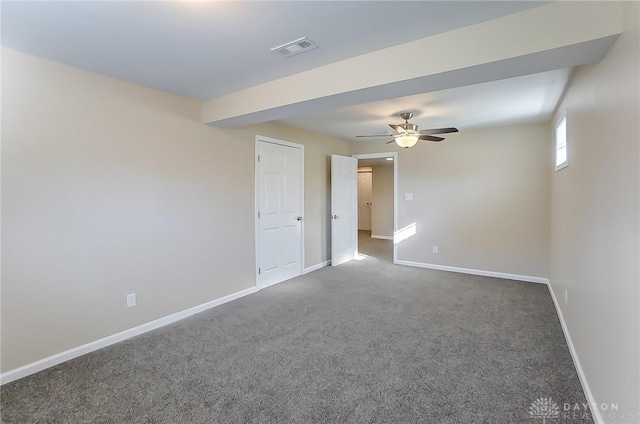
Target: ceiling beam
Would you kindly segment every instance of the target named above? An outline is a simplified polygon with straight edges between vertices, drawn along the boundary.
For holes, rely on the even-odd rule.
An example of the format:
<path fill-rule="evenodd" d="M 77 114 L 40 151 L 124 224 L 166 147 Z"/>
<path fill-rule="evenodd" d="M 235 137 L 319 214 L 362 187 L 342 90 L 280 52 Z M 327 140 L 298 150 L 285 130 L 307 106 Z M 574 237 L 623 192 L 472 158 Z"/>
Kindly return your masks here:
<path fill-rule="evenodd" d="M 290 117 L 301 114 L 485 82 L 596 62 L 602 59 L 623 29 L 623 10 L 619 2 L 555 2 L 493 20 L 362 55 L 232 93 L 206 102 L 203 108 L 203 122 L 224 127 L 232 127 Z"/>

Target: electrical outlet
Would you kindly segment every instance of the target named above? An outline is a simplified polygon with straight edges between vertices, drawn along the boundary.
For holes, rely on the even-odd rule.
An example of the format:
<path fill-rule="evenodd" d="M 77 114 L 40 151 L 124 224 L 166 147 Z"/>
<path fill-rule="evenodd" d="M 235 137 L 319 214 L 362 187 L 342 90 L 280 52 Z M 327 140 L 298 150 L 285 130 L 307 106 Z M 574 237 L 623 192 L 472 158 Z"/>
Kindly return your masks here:
<path fill-rule="evenodd" d="M 568 291 L 569 290 L 565 289 L 564 296 L 564 301 L 566 305 L 568 302 Z"/>
<path fill-rule="evenodd" d="M 131 293 L 126 296 L 127 306 L 129 308 L 137 306 L 136 293 Z"/>
<path fill-rule="evenodd" d="M 439 246 L 433 246 L 433 252 L 434 254 L 438 254 L 439 252 Z"/>

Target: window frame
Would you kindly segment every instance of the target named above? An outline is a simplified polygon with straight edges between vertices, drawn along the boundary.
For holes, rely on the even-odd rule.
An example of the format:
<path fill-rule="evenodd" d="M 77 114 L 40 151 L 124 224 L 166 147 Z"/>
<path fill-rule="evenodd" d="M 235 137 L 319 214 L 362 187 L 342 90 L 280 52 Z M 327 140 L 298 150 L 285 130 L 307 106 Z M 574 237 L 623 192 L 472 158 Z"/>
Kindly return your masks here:
<path fill-rule="evenodd" d="M 554 157 L 555 171 L 558 171 L 567 167 L 569 158 L 568 151 L 568 114 L 566 110 L 560 117 L 556 123 L 554 130 Z M 559 127 L 563 125 L 564 123 L 564 141 L 565 159 L 562 163 L 558 164 L 558 153 L 559 149 L 558 140 L 558 133 Z"/>

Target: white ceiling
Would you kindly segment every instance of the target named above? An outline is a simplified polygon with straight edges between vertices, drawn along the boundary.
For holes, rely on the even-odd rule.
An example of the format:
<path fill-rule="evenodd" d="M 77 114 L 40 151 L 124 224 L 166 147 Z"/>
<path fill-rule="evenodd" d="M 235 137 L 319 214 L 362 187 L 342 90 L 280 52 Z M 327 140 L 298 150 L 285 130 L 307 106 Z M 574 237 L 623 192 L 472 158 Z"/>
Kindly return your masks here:
<path fill-rule="evenodd" d="M 383 166 L 389 166 L 393 165 L 393 160 L 388 160 L 385 158 L 369 158 L 367 159 L 358 159 L 358 167 L 360 168 L 364 167 Z"/>
<path fill-rule="evenodd" d="M 399 116 L 399 112 L 410 111 L 415 113 L 410 122 L 417 124 L 422 129 L 454 126 L 461 130 L 500 125 L 549 121 L 558 101 L 571 75 L 571 69 L 562 69 L 546 72 L 495 81 L 388 100 L 363 104 L 282 120 L 286 124 L 347 139 L 365 142 L 385 142 L 386 138 L 356 138 L 355 135 L 376 134 L 392 134 L 389 123 L 399 124 L 403 122 Z"/>
<path fill-rule="evenodd" d="M 264 1 L 174 1 L 160 2 L 130 1 L 10 2 L 2 1 L 1 41 L 3 46 L 116 78 L 201 100 L 207 100 L 344 59 L 525 10 L 543 3 L 519 1 Z M 355 135 L 391 133 L 388 123 L 401 123 L 398 113 L 411 110 L 415 115 L 412 121 L 422 129 L 455 125 L 461 130 L 490 126 L 549 120 L 570 76 L 570 68 L 552 71 L 335 109 L 305 115 L 298 109 L 295 116 L 281 121 L 290 125 L 355 141 Z M 317 50 L 288 58 L 270 52 L 270 48 L 306 35 L 320 46 Z M 387 139 L 364 139 L 368 142 L 381 142 Z"/>
<path fill-rule="evenodd" d="M 10 2 L 2 1 L 2 45 L 17 50 L 124 80 L 197 99 L 206 100 L 259 84 L 355 56 L 514 13 L 536 6 L 542 2 L 510 1 L 298 1 L 251 2 L 245 1 L 130 1 Z M 288 58 L 270 52 L 270 48 L 293 40 L 305 35 L 320 46 L 317 50 Z"/>

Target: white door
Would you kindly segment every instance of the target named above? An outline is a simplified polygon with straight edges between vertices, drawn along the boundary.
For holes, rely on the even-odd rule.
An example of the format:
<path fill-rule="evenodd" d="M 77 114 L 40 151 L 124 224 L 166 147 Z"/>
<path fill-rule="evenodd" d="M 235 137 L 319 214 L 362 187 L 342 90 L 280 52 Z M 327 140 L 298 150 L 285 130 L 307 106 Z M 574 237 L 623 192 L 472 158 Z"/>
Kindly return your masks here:
<path fill-rule="evenodd" d="M 257 144 L 257 152 L 258 222 L 258 241 L 257 254 L 258 270 L 257 283 L 258 287 L 265 287 L 302 274 L 303 267 L 302 260 L 302 242 L 303 181 L 303 165 L 304 155 L 302 146 L 291 143 L 283 144 L 259 140 Z"/>
<path fill-rule="evenodd" d="M 372 172 L 358 172 L 358 230 L 371 230 L 371 209 L 372 201 L 371 203 L 372 191 Z"/>
<path fill-rule="evenodd" d="M 357 158 L 332 155 L 331 160 L 331 236 L 332 266 L 340 265 L 355 258 L 357 250 Z"/>

